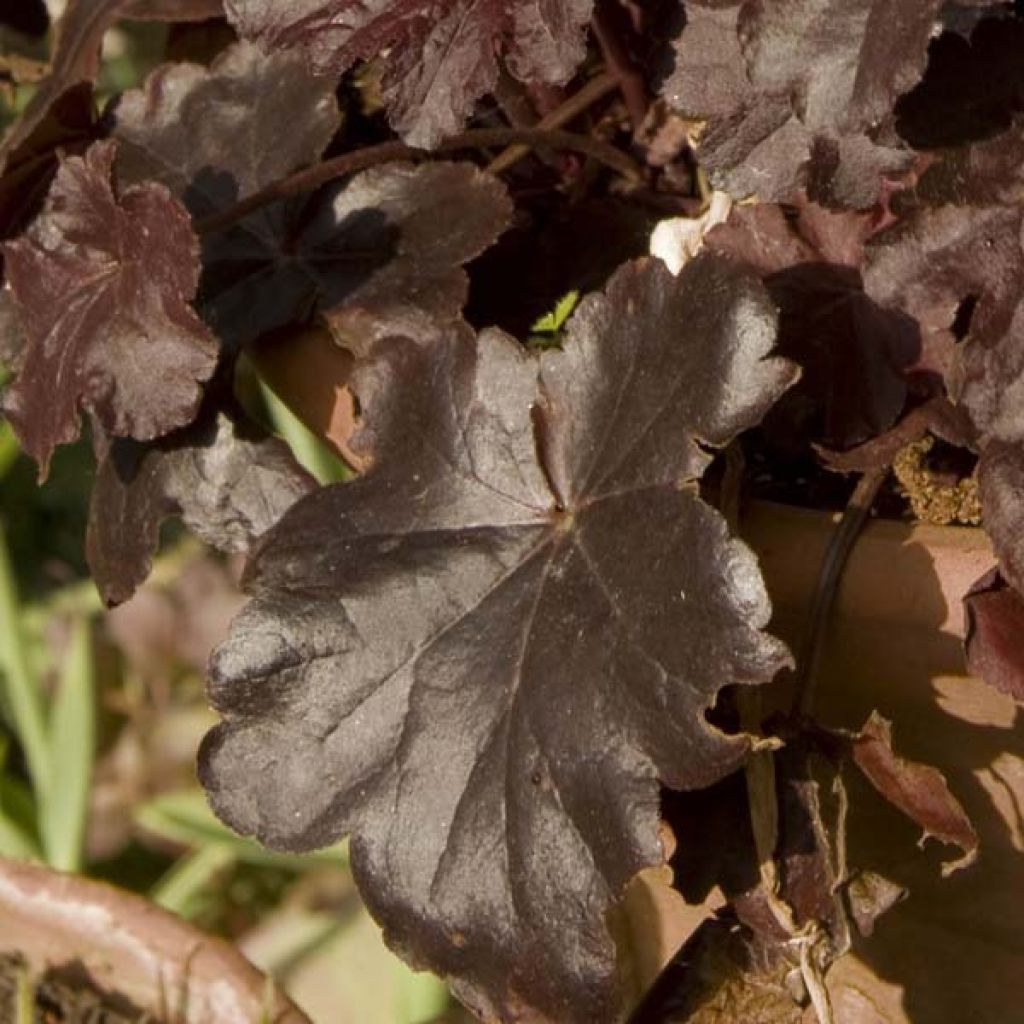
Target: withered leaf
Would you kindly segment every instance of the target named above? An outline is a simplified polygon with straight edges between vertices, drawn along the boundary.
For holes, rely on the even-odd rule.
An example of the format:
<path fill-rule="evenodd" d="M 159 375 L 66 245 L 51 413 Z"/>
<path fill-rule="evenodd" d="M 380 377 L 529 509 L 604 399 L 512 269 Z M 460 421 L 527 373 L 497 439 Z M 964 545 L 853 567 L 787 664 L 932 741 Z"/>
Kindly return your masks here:
<path fill-rule="evenodd" d="M 909 167 L 909 155 L 898 139 L 884 134 L 895 98 L 915 84 L 922 73 L 939 0 L 908 3 L 898 0 L 783 0 L 767 4 L 753 0 L 692 0 L 686 4 L 687 23 L 675 46 L 675 67 L 662 89 L 669 102 L 687 116 L 708 121 L 698 141 L 698 155 L 711 171 L 715 185 L 737 196 L 756 195 L 763 200 L 787 200 L 806 186 L 814 198 L 861 208 L 876 202 L 882 176 Z"/>
<path fill-rule="evenodd" d="M 705 239 L 709 248 L 733 255 L 758 270 L 780 310 L 779 352 L 802 366 L 803 378 L 779 410 L 828 445 L 845 448 L 882 432 L 895 422 L 908 396 L 905 370 L 912 364 L 919 347 L 918 328 L 913 319 L 895 308 L 884 309 L 865 293 L 861 279 L 864 245 L 874 229 L 875 216 L 848 211 L 834 213 L 814 204 L 802 202 L 792 218 L 777 204 L 734 207 L 727 222 L 713 229 Z"/>
<path fill-rule="evenodd" d="M 522 80 L 561 84 L 568 80 L 585 55 L 584 31 L 594 0 L 383 0 L 355 4 L 346 0 L 226 0 L 227 14 L 241 36 L 257 40 L 267 49 L 300 47 L 318 72 L 337 76 L 361 59 L 384 58 L 383 93 L 393 126 L 410 144 L 429 147 L 459 130 L 476 101 L 495 86 L 499 70 L 498 42 L 504 49 L 511 72 Z"/>
<path fill-rule="evenodd" d="M 86 551 L 90 569 L 106 605 L 115 605 L 127 600 L 148 574 L 158 545 L 161 522 L 176 515 L 205 542 L 226 552 L 247 551 L 254 540 L 275 524 L 295 501 L 314 490 L 317 484 L 297 463 L 283 441 L 262 436 L 247 425 L 223 413 L 209 413 L 191 425 L 149 445 L 116 438 L 98 468 L 90 506 Z"/>
<path fill-rule="evenodd" d="M 921 827 L 925 838 L 932 837 L 960 847 L 964 856 L 959 860 L 947 863 L 943 870 L 948 873 L 973 862 L 978 846 L 978 837 L 962 806 L 951 792 L 941 772 L 934 767 L 904 759 L 893 751 L 891 737 L 891 723 L 874 711 L 852 743 L 852 759 L 878 792 Z"/>
<path fill-rule="evenodd" d="M 200 402 L 203 382 L 214 372 L 217 342 L 190 306 L 199 278 L 199 250 L 187 211 L 160 185 L 144 184 L 117 191 L 112 180 L 116 145 L 105 141 L 62 163 L 43 212 L 24 236 L 4 247 L 9 282 L 27 343 L 21 356 L 18 377 L 5 394 L 4 407 L 26 451 L 38 461 L 44 477 L 54 447 L 79 436 L 81 410 L 87 411 L 107 434 L 148 440 L 190 422 Z"/>
<path fill-rule="evenodd" d="M 203 741 L 199 770 L 216 811 L 233 827 L 282 849 L 309 849 L 350 831 L 354 870 L 369 905 L 397 950 L 451 979 L 460 997 L 485 1018 L 594 1021 L 616 1014 L 615 952 L 604 920 L 611 903 L 638 869 L 660 862 L 658 778 L 676 789 L 707 785 L 732 770 L 747 750 L 747 738 L 713 729 L 703 715 L 722 685 L 763 682 L 790 660 L 783 645 L 761 631 L 771 613 L 755 558 L 691 486 L 710 461 L 708 451 L 757 421 L 796 375 L 789 363 L 770 356 L 775 326 L 771 304 L 758 282 L 720 257 L 707 254 L 675 278 L 654 261 L 623 266 L 603 293 L 585 298 L 570 322 L 564 350 L 531 354 L 498 330 L 479 336 L 455 326 L 429 346 L 396 338 L 382 343 L 355 376 L 375 466 L 354 483 L 327 488 L 297 503 L 260 543 L 246 571 L 250 602 L 212 663 L 211 698 L 226 720 Z"/>
<path fill-rule="evenodd" d="M 1021 649 L 1020 639 L 1024 634 L 1024 597 L 1003 578 L 996 570 L 992 570 L 976 582 L 964 597 L 967 628 L 965 642 L 968 670 L 1000 691 L 1009 695 L 1019 702 L 1024 702 L 1024 654 Z"/>
<path fill-rule="evenodd" d="M 512 208 L 502 184 L 465 163 L 414 167 L 402 164 L 376 168 L 304 199 L 281 202 L 257 212 L 232 227 L 204 239 L 204 273 L 198 302 L 206 318 L 228 344 L 244 344 L 280 327 L 324 314 L 338 332 L 368 345 L 376 333 L 420 331 L 431 318 L 443 321 L 459 315 L 468 289 L 462 265 L 488 246 L 506 226 Z M 130 180 L 155 179 L 167 184 L 198 218 L 221 212 L 242 197 L 317 159 L 338 126 L 339 117 L 331 83 L 310 76 L 299 53 L 264 55 L 252 44 L 233 46 L 209 69 L 187 64 L 168 65 L 155 71 L 144 88 L 123 96 L 112 116 L 113 130 L 123 146 L 118 169 Z"/>

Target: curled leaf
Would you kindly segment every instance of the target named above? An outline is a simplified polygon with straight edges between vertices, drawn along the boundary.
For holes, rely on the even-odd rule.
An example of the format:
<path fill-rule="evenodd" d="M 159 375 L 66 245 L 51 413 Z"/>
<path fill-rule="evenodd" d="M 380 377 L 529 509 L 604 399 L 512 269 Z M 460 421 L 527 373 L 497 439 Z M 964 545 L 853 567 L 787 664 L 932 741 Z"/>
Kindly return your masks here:
<path fill-rule="evenodd" d="M 227 14 L 241 36 L 259 41 L 266 49 L 299 48 L 320 74 L 338 76 L 360 59 L 384 58 L 383 93 L 393 126 L 410 144 L 429 147 L 459 130 L 477 100 L 496 85 L 499 69 L 498 41 L 506 53 L 510 70 L 523 81 L 566 82 L 585 55 L 583 29 L 590 16 L 593 0 L 454 0 L 440 5 L 432 0 L 374 0 L 356 5 L 342 0 L 226 0 Z"/>
<path fill-rule="evenodd" d="M 446 976 L 480 1016 L 586 1021 L 614 1016 L 618 1003 L 614 949 L 604 915 L 636 871 L 661 861 L 657 780 L 682 788 L 706 785 L 735 768 L 749 740 L 712 728 L 703 715 L 722 685 L 765 681 L 790 660 L 784 646 L 761 631 L 771 613 L 755 559 L 692 489 L 716 447 L 758 420 L 794 377 L 792 366 L 771 356 L 774 314 L 760 284 L 718 257 L 699 257 L 676 279 L 656 262 L 626 265 L 602 293 L 585 298 L 570 321 L 564 350 L 531 355 L 501 332 L 452 328 L 430 345 L 391 339 L 355 375 L 375 467 L 352 484 L 327 488 L 298 503 L 260 543 L 247 569 L 246 585 L 253 598 L 212 663 L 211 698 L 226 719 L 203 743 L 200 774 L 217 812 L 232 826 L 280 849 L 308 849 L 351 831 L 353 865 L 365 897 L 395 947 Z"/>
<path fill-rule="evenodd" d="M 937 768 L 900 758 L 893 750 L 891 740 L 891 723 L 874 711 L 852 744 L 853 760 L 878 792 L 924 829 L 923 838 L 933 837 L 961 848 L 964 857 L 945 865 L 944 872 L 949 873 L 974 862 L 978 847 L 978 837 L 962 806 L 950 791 L 944 778 Z"/>
<path fill-rule="evenodd" d="M 1019 702 L 1024 702 L 1024 654 L 1021 649 L 1020 639 L 1024 634 L 1024 597 L 1004 580 L 996 570 L 992 570 L 976 582 L 964 597 L 967 628 L 965 640 L 967 662 L 970 672 Z"/>

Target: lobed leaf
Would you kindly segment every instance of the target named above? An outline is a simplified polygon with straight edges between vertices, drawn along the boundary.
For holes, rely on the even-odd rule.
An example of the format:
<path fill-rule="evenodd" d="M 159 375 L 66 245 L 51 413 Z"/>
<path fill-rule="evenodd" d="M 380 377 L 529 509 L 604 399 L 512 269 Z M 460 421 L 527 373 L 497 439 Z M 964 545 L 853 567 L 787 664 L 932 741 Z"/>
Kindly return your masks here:
<path fill-rule="evenodd" d="M 756 281 L 719 257 L 705 256 L 674 278 L 656 262 L 625 265 L 604 292 L 584 299 L 570 321 L 564 350 L 531 355 L 498 330 L 479 336 L 455 325 L 428 346 L 396 338 L 378 345 L 353 382 L 366 411 L 362 445 L 376 454 L 373 469 L 353 483 L 324 489 L 296 504 L 259 544 L 245 573 L 252 599 L 213 661 L 210 695 L 226 720 L 203 741 L 199 769 L 215 810 L 233 827 L 284 851 L 310 849 L 350 832 L 353 867 L 369 906 L 403 955 L 450 977 L 461 997 L 483 1017 L 591 1021 L 616 1014 L 615 952 L 604 917 L 631 876 L 661 859 L 657 779 L 679 789 L 707 785 L 736 768 L 750 741 L 709 726 L 704 714 L 724 685 L 765 681 L 790 660 L 782 644 L 762 632 L 771 611 L 754 557 L 692 487 L 717 447 L 758 420 L 796 376 L 790 364 L 769 355 L 775 328 L 772 306 Z"/>
<path fill-rule="evenodd" d="M 912 159 L 895 135 L 886 131 L 895 99 L 917 82 L 925 66 L 927 48 L 940 0 L 774 0 L 691 0 L 686 4 L 687 24 L 675 44 L 675 67 L 662 87 L 666 99 L 685 115 L 708 121 L 698 141 L 698 153 L 717 186 L 739 197 L 755 195 L 765 201 L 788 201 L 806 186 L 813 198 L 863 209 L 877 201 L 882 177 L 908 168 Z"/>
<path fill-rule="evenodd" d="M 371 0 L 360 3 L 344 0 L 226 0 L 226 11 L 241 36 L 259 41 L 266 49 L 299 48 L 320 74 L 339 75 L 359 60 L 384 59 L 383 95 L 394 127 L 410 145 L 429 147 L 461 129 L 475 102 L 497 84 L 500 63 L 495 41 L 499 41 L 506 54 L 510 70 L 522 80 L 562 84 L 569 79 L 585 55 L 583 29 L 590 16 L 594 0 Z"/>
<path fill-rule="evenodd" d="M 759 271 L 780 310 L 779 352 L 799 364 L 804 374 L 780 413 L 789 416 L 806 434 L 809 408 L 816 414 L 809 430 L 828 444 L 844 448 L 863 441 L 891 427 L 902 410 L 907 396 L 906 372 L 920 348 L 916 323 L 900 310 L 884 308 L 865 293 L 861 277 L 865 243 L 875 229 L 875 215 L 847 211 L 833 212 L 805 201 L 797 206 L 795 218 L 775 204 L 734 207 L 728 222 L 713 229 L 706 238 L 707 247 L 736 257 Z"/>
<path fill-rule="evenodd" d="M 86 410 L 107 434 L 149 440 L 191 421 L 200 401 L 203 384 L 216 365 L 217 343 L 190 306 L 199 278 L 199 249 L 187 212 L 162 185 L 144 184 L 116 191 L 113 179 L 115 144 L 101 141 L 80 157 L 67 158 L 58 172 L 44 210 L 24 236 L 4 246 L 9 284 L 28 343 L 19 357 L 18 377 L 5 393 L 5 409 L 26 451 L 38 460 L 44 478 L 55 445 L 76 439 L 80 430 L 80 410 Z"/>
<path fill-rule="evenodd" d="M 307 198 L 279 202 L 204 240 L 204 272 L 199 301 L 205 317 L 229 345 L 244 344 L 281 327 L 324 314 L 337 331 L 365 346 L 378 333 L 421 331 L 430 319 L 449 320 L 458 315 L 466 299 L 467 281 L 461 266 L 493 242 L 511 217 L 511 205 L 501 184 L 467 164 L 397 165 L 373 169 Z M 200 218 L 224 211 L 239 199 L 317 159 L 339 125 L 332 83 L 310 76 L 299 53 L 264 54 L 245 42 L 231 48 L 209 69 L 187 64 L 166 65 L 152 74 L 144 89 L 125 94 L 112 113 L 110 126 L 122 145 L 118 171 L 131 181 L 154 179 L 163 182 Z M 248 111 L 239 126 L 238 109 Z"/>

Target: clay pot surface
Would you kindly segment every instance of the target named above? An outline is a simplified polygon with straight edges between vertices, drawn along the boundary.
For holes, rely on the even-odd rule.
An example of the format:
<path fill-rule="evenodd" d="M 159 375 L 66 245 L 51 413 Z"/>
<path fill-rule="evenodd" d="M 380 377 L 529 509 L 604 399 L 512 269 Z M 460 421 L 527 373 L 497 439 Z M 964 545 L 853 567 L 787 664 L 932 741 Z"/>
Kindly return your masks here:
<path fill-rule="evenodd" d="M 141 1010 L 168 1024 L 256 1024 L 264 1019 L 280 1024 L 310 1024 L 308 1018 L 276 990 L 269 999 L 266 978 L 226 941 L 206 935 L 143 898 L 108 885 L 21 862 L 0 858 L 0 953 L 21 953 L 35 976 L 48 968 L 77 964 L 85 968 L 97 986 L 123 996 Z"/>

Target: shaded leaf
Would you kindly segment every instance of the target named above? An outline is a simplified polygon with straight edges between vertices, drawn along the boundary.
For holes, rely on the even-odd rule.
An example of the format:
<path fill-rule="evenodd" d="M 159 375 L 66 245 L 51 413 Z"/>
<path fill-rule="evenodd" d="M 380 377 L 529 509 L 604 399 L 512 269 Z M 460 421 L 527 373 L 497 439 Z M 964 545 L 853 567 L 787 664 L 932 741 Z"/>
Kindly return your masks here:
<path fill-rule="evenodd" d="M 901 0 L 780 0 L 771 4 L 750 0 L 692 0 L 686 5 L 687 23 L 675 45 L 675 68 L 662 87 L 666 99 L 685 115 L 708 121 L 698 140 L 698 156 L 711 171 L 714 184 L 738 197 L 755 194 L 763 200 L 787 200 L 808 186 L 813 198 L 864 208 L 877 201 L 882 177 L 909 167 L 909 155 L 896 139 L 887 142 L 882 132 L 897 96 L 915 84 L 924 68 L 928 43 L 940 0 L 906 3 Z"/>
<path fill-rule="evenodd" d="M 92 140 L 92 85 L 100 70 L 100 48 L 106 31 L 120 18 L 167 21 L 196 20 L 216 16 L 221 10 L 220 0 L 68 0 L 56 25 L 49 73 L 36 87 L 26 108 L 0 145 L 0 238 L 21 229 L 42 199 L 56 164 L 58 147 L 68 154 Z"/>
<path fill-rule="evenodd" d="M 905 310 L 918 320 L 923 334 L 951 334 L 960 312 L 969 310 L 966 342 L 960 346 L 949 384 L 954 398 L 962 402 L 984 442 L 988 437 L 1024 437 L 1020 403 L 1015 394 L 1024 384 L 1016 366 L 1019 361 L 1022 284 L 1024 277 L 1024 254 L 1021 247 L 1022 213 L 1011 207 L 945 207 L 921 209 L 902 223 L 878 236 L 869 243 L 865 274 L 866 289 L 878 302 Z"/>
<path fill-rule="evenodd" d="M 368 345 L 377 332 L 416 332 L 431 318 L 448 320 L 460 313 L 468 287 L 461 265 L 480 253 L 504 229 L 512 210 L 503 185 L 467 164 L 395 165 L 370 170 L 308 198 L 277 203 L 204 240 L 204 268 L 199 304 L 208 320 L 229 344 L 247 343 L 277 328 L 324 313 L 338 332 Z M 310 77 L 299 54 L 263 55 L 251 44 L 237 44 L 208 69 L 186 64 L 168 65 L 155 71 L 143 89 L 125 95 L 112 114 L 113 130 L 124 146 L 118 169 L 131 180 L 154 178 L 168 185 L 198 218 L 209 216 L 319 156 L 339 124 L 331 82 Z M 239 130 L 237 108 L 248 111 Z"/>
<path fill-rule="evenodd" d="M 89 412 L 108 434 L 148 440 L 189 422 L 199 405 L 202 384 L 215 369 L 216 341 L 189 306 L 199 278 L 198 245 L 186 210 L 161 186 L 147 183 L 116 192 L 112 179 L 115 145 L 104 141 L 93 146 L 83 158 L 70 157 L 61 166 L 43 212 L 24 236 L 4 247 L 8 276 L 20 320 L 28 339 L 16 380 L 5 395 L 5 409 L 25 449 L 38 461 L 44 477 L 54 446 L 78 437 L 80 409 Z"/>
<path fill-rule="evenodd" d="M 975 583 L 964 597 L 966 620 L 965 646 L 969 671 L 1000 691 L 1009 695 L 1019 702 L 1024 702 L 1024 654 L 1020 641 L 1024 633 L 1024 597 L 993 569 Z"/>
<path fill-rule="evenodd" d="M 917 149 L 959 146 L 965 143 L 990 138 L 1008 129 L 1015 115 L 1024 111 L 1024 67 L 1020 59 L 1024 44 L 1024 19 L 1010 16 L 984 18 L 975 25 L 969 39 L 956 32 L 944 32 L 930 42 L 927 65 L 922 80 L 895 105 L 896 125 L 900 134 Z"/>
<path fill-rule="evenodd" d="M 1024 585 L 1024 435 L 1009 443 L 995 439 L 985 446 L 978 468 L 978 482 L 981 501 L 984 527 L 992 541 L 1002 574 L 1019 591 Z"/>
<path fill-rule="evenodd" d="M 901 758 L 893 751 L 891 741 L 891 724 L 874 711 L 852 744 L 852 759 L 871 783 L 882 795 L 923 829 L 923 838 L 934 837 L 944 842 L 960 846 L 964 855 L 960 860 L 948 863 L 943 870 L 948 873 L 971 863 L 975 858 L 978 846 L 978 837 L 963 808 L 950 791 L 943 776 L 936 768 Z"/>
<path fill-rule="evenodd" d="M 90 506 L 86 551 L 90 570 L 108 606 L 125 601 L 148 575 L 157 549 L 161 522 L 172 516 L 180 516 L 188 527 L 208 544 L 227 552 L 247 551 L 253 540 L 272 526 L 295 501 L 315 489 L 315 481 L 298 466 L 284 442 L 264 437 L 223 414 L 207 415 L 198 422 L 155 443 L 145 444 L 116 438 L 98 469 Z"/>
<path fill-rule="evenodd" d="M 763 682 L 789 660 L 783 645 L 761 632 L 771 611 L 752 555 L 692 489 L 716 447 L 755 422 L 793 379 L 792 367 L 768 356 L 774 336 L 774 314 L 759 284 L 717 256 L 694 260 L 677 279 L 654 262 L 624 266 L 603 293 L 585 298 L 569 323 L 565 350 L 530 355 L 504 334 L 452 328 L 430 346 L 395 340 L 380 346 L 353 382 L 365 409 L 364 446 L 376 454 L 373 470 L 351 484 L 329 487 L 298 503 L 257 547 L 245 575 L 252 600 L 212 663 L 211 699 L 225 717 L 201 750 L 201 775 L 216 811 L 233 827 L 280 849 L 309 849 L 352 831 L 351 858 L 366 900 L 398 950 L 452 979 L 460 996 L 481 1016 L 591 1021 L 615 1014 L 615 954 L 604 920 L 611 903 L 638 869 L 661 861 L 657 778 L 678 789 L 706 785 L 732 770 L 748 749 L 745 736 L 725 736 L 703 716 L 723 684 Z"/>
<path fill-rule="evenodd" d="M 426 0 L 375 0 L 357 4 L 344 0 L 226 0 L 227 15 L 242 36 L 258 40 L 265 48 L 300 48 L 319 73 L 337 76 L 359 61 L 383 57 L 385 69 L 381 90 L 393 125 L 409 144 L 429 147 L 461 129 L 476 100 L 496 86 L 500 66 L 496 40 L 504 48 L 510 70 L 522 80 L 562 84 L 569 79 L 585 55 L 583 28 L 590 16 L 593 0 Z"/>
<path fill-rule="evenodd" d="M 902 410 L 908 393 L 905 373 L 919 349 L 917 325 L 899 310 L 883 308 L 864 292 L 860 274 L 865 242 L 874 230 L 875 216 L 850 212 L 834 213 L 813 204 L 801 203 L 794 218 L 777 205 L 736 206 L 727 222 L 711 230 L 705 243 L 712 249 L 735 256 L 758 270 L 780 310 L 779 352 L 803 367 L 802 379 L 777 414 L 789 413 L 791 432 L 809 433 L 836 447 L 848 447 L 889 428 Z M 810 425 L 808 408 L 814 410 Z"/>

